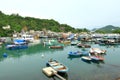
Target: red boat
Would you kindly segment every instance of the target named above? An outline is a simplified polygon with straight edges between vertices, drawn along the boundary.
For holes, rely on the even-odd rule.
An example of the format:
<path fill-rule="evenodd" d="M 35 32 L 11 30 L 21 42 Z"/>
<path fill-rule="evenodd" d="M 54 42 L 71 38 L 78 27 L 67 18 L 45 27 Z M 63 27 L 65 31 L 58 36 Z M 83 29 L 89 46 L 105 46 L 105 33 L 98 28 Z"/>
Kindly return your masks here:
<path fill-rule="evenodd" d="M 63 49 L 63 46 L 50 46 L 51 49 Z"/>

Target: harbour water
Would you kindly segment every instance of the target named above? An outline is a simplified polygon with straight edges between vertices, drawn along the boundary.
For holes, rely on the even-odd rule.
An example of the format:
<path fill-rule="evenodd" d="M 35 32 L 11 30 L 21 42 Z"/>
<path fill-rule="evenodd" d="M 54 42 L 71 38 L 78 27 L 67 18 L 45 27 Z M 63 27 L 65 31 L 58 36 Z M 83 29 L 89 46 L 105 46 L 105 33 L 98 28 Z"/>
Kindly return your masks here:
<path fill-rule="evenodd" d="M 67 45 L 63 48 L 65 49 L 56 49 L 58 50 L 53 49 L 49 49 L 49 47 L 44 47 L 44 46 L 40 44 L 36 44 L 38 45 L 31 46 L 27 49 L 19 50 L 6 50 L 4 46 L 1 48 L 0 49 L 0 80 L 60 80 L 56 77 L 49 78 L 42 72 L 42 68 L 46 67 L 46 63 L 50 58 L 55 59 L 66 65 L 69 69 L 69 70 L 66 75 L 65 73 L 63 76 L 68 80 L 118 80 L 116 79 L 120 78 L 120 46 L 100 46 L 97 44 L 91 44 L 91 47 L 96 47 L 107 50 L 105 57 L 104 55 L 105 59 L 104 62 L 97 63 L 91 62 L 93 63 L 88 63 L 81 60 L 81 57 L 68 57 L 68 53 L 71 51 L 82 51 L 82 49 L 75 46 Z M 7 53 L 8 56 L 6 57 L 2 57 L 3 53 Z M 85 49 L 88 50 L 89 50 L 89 48 Z"/>

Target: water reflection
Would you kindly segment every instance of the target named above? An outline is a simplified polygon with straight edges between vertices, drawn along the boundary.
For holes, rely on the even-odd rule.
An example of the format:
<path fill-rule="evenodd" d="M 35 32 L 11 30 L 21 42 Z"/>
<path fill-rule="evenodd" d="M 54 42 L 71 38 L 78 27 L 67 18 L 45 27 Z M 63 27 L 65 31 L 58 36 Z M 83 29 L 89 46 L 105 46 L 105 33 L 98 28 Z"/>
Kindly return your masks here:
<path fill-rule="evenodd" d="M 71 60 L 72 60 L 76 58 L 80 58 L 82 56 L 68 56 L 67 58 Z"/>
<path fill-rule="evenodd" d="M 0 48 L 1 53 L 0 51 L 0 61 L 2 61 L 6 58 L 2 55 L 4 55 L 4 53 L 6 53 L 8 58 L 12 57 L 13 58 L 19 58 L 24 55 L 30 55 L 37 54 L 41 54 L 42 57 L 44 57 L 42 55 L 47 54 L 47 52 L 51 53 L 50 52 L 52 53 L 56 51 L 63 51 L 63 49 L 56 49 L 58 50 L 51 49 L 47 47 L 42 46 L 44 45 L 38 44 L 36 45 L 29 46 L 27 49 L 11 50 L 5 50 L 7 49 L 3 46 L 4 47 Z M 43 53 L 44 53 L 45 54 L 43 54 Z"/>
<path fill-rule="evenodd" d="M 66 73 L 57 73 L 66 80 L 68 80 L 68 74 Z M 54 80 L 58 80 L 58 77 L 54 76 L 50 77 Z"/>
<path fill-rule="evenodd" d="M 56 73 L 65 79 L 66 80 L 68 80 L 68 73 Z M 44 75 L 48 78 L 54 80 L 58 80 L 58 77 L 54 75 L 52 76 L 48 76 L 43 72 Z"/>
<path fill-rule="evenodd" d="M 54 76 L 55 77 L 48 78 L 41 72 L 42 68 L 45 67 L 46 60 L 47 60 L 50 58 L 54 58 L 60 61 L 66 65 L 67 67 L 68 65 L 69 70 L 66 76 L 62 74 L 62 76 L 67 80 L 114 80 L 120 77 L 120 62 L 119 64 L 120 57 L 119 59 L 120 53 L 119 55 L 120 49 L 116 47 L 114 48 L 107 48 L 104 46 L 100 46 L 96 44 L 93 44 L 90 46 L 95 47 L 102 48 L 107 50 L 107 56 L 105 56 L 105 60 L 102 62 L 103 61 L 96 62 L 98 63 L 90 61 L 90 63 L 88 62 L 83 61 L 80 56 L 78 57 L 68 56 L 67 52 L 68 53 L 71 50 L 75 51 L 80 50 L 82 51 L 82 49 L 75 47 L 71 47 L 70 45 L 66 46 L 65 47 L 63 50 L 50 49 L 49 47 L 45 47 L 42 45 L 38 44 L 33 46 L 28 47 L 28 49 L 20 50 L 15 50 L 9 51 L 11 50 L 6 50 L 4 47 L 0 48 L 0 67 L 1 65 L 0 72 L 1 70 L 0 76 L 0 80 L 34 80 L 32 79 L 41 80 L 59 80 L 58 78 Z M 9 57 L 5 58 L 3 57 L 3 53 L 7 53 Z M 19 59 L 13 59 L 15 58 L 21 58 Z M 20 72 L 18 73 L 16 75 L 16 72 Z M 115 49 L 115 51 L 112 50 Z M 14 63 L 14 64 L 12 63 L 13 61 Z M 9 69 L 8 67 L 9 65 Z M 25 74 L 27 75 L 24 75 Z M 1 77 L 2 76 L 4 77 Z"/>
<path fill-rule="evenodd" d="M 103 46 L 107 48 L 118 48 L 119 47 L 119 43 L 118 45 L 100 45 L 98 46 Z"/>

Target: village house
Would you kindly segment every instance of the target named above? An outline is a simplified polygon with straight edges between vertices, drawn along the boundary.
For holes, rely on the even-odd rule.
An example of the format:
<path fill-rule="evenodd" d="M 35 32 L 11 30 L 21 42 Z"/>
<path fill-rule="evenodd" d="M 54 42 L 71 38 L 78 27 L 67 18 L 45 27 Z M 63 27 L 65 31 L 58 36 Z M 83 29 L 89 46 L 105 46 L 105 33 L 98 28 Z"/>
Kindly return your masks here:
<path fill-rule="evenodd" d="M 10 29 L 10 25 L 5 26 L 1 27 L 6 30 L 6 29 Z"/>

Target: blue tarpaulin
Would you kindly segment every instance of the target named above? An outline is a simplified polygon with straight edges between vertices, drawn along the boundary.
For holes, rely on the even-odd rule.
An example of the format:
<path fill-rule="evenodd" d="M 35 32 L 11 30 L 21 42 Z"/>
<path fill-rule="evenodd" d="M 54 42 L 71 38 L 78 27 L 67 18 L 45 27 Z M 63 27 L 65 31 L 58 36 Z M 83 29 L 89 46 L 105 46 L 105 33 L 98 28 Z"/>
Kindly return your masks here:
<path fill-rule="evenodd" d="M 15 42 L 19 42 L 17 43 L 21 42 L 25 42 L 26 41 L 21 39 L 17 39 L 15 40 L 13 41 Z"/>
<path fill-rule="evenodd" d="M 74 38 L 74 34 L 72 34 L 67 38 L 69 39 L 73 39 Z"/>
<path fill-rule="evenodd" d="M 22 44 L 26 43 L 26 41 L 22 39 L 15 39 L 14 42 L 16 44 Z"/>

